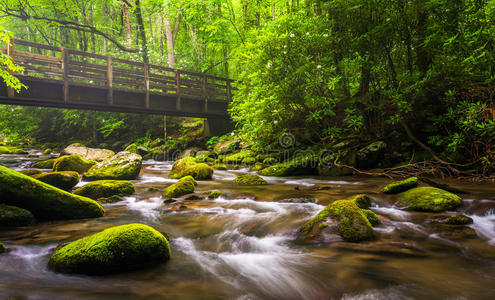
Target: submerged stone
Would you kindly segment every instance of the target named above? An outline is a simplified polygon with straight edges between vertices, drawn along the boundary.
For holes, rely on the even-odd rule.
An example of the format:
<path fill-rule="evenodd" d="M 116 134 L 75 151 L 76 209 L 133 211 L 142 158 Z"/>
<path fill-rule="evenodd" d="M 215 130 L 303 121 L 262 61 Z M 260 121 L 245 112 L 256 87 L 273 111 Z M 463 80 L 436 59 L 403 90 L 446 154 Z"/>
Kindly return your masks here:
<path fill-rule="evenodd" d="M 383 188 L 382 192 L 386 194 L 397 194 L 409 190 L 418 186 L 418 178 L 416 177 L 411 177 L 404 180 L 395 182 L 389 184 Z"/>
<path fill-rule="evenodd" d="M 213 190 L 211 191 L 206 192 L 207 195 L 209 199 L 215 199 L 225 195 L 226 194 L 220 191 L 217 191 Z"/>
<path fill-rule="evenodd" d="M 96 200 L 102 198 L 108 198 L 114 196 L 118 196 L 122 197 L 131 195 L 135 194 L 135 188 L 133 183 L 129 181 L 119 180 L 102 180 L 98 181 L 91 182 L 77 189 L 72 193 L 79 195 L 90 198 Z"/>
<path fill-rule="evenodd" d="M 80 155 L 72 155 L 68 156 L 63 156 L 55 160 L 53 166 L 53 170 L 57 172 L 58 171 L 74 171 L 80 174 L 87 172 L 90 168 L 97 163 L 94 161 L 87 161 L 83 159 Z"/>
<path fill-rule="evenodd" d="M 1 205 L 0 203 L 0 227 L 13 227 L 26 226 L 31 224 L 34 222 L 34 218 L 32 214 L 27 210 L 17 207 L 13 206 Z"/>
<path fill-rule="evenodd" d="M 170 247 L 167 238 L 162 234 L 149 226 L 141 224 L 129 224 L 110 228 L 95 234 L 82 238 L 55 250 L 49 261 L 49 267 L 57 272 L 68 273 L 93 274 L 103 274 L 134 270 L 152 266 L 169 260 L 171 255 Z"/>
<path fill-rule="evenodd" d="M 473 219 L 467 216 L 463 215 L 454 215 L 456 216 L 451 216 L 446 219 L 445 223 L 451 225 L 466 225 L 473 224 Z"/>
<path fill-rule="evenodd" d="M 35 179 L 64 190 L 69 190 L 78 184 L 80 178 L 78 173 L 73 171 L 63 171 L 57 172 L 43 173 L 30 176 Z"/>
<path fill-rule="evenodd" d="M 0 193 L 1 197 L 0 202 L 29 210 L 38 220 L 48 220 L 71 219 L 91 218 L 103 216 L 104 210 L 99 204 L 91 199 L 72 194 L 5 167 L 0 166 Z"/>
<path fill-rule="evenodd" d="M 190 181 L 186 180 L 184 180 L 171 185 L 165 189 L 162 195 L 162 197 L 166 199 L 169 198 L 175 198 L 188 194 L 193 193 L 195 189 L 194 183 Z"/>
<path fill-rule="evenodd" d="M 140 155 L 128 152 L 120 152 L 110 158 L 103 161 L 95 165 L 85 174 L 84 173 L 84 178 L 88 180 L 132 180 L 137 179 L 141 170 L 142 164 L 142 158 Z"/>
<path fill-rule="evenodd" d="M 233 181 L 234 183 L 244 185 L 266 185 L 267 183 L 264 179 L 257 175 L 252 174 L 248 174 L 246 175 L 241 175 L 236 177 Z"/>
<path fill-rule="evenodd" d="M 213 172 L 213 168 L 204 163 L 198 163 L 194 157 L 186 157 L 175 161 L 169 174 L 169 177 L 176 179 L 181 178 L 185 176 L 192 176 L 196 180 L 208 180 L 212 178 Z"/>
<path fill-rule="evenodd" d="M 396 205 L 402 208 L 405 208 L 417 211 L 438 212 L 454 209 L 462 205 L 462 199 L 458 196 L 452 193 L 433 187 L 418 187 L 407 191 L 399 195 L 399 200 Z"/>

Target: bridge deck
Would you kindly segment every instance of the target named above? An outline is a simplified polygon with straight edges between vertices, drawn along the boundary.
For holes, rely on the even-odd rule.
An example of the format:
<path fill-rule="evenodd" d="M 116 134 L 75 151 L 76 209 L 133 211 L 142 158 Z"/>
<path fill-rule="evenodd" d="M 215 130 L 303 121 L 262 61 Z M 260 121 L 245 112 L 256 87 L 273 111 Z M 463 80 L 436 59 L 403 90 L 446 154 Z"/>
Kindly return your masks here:
<path fill-rule="evenodd" d="M 213 118 L 226 118 L 228 105 L 232 97 L 232 80 L 209 75 L 127 60 L 69 49 L 40 44 L 21 40 L 13 40 L 3 52 L 13 57 L 15 63 L 23 67 L 25 71 L 17 77 L 29 88 L 16 94 L 4 85 L 0 87 L 0 103 L 7 104 L 123 112 Z"/>

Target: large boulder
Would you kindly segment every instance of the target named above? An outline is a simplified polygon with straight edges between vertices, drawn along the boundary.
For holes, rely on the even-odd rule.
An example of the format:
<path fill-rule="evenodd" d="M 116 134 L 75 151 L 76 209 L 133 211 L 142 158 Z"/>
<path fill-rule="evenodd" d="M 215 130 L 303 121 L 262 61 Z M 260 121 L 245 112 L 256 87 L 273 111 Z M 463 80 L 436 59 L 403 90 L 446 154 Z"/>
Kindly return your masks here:
<path fill-rule="evenodd" d="M 174 162 L 172 169 L 169 173 L 169 177 L 174 179 L 181 178 L 185 176 L 191 176 L 197 180 L 208 180 L 212 178 L 213 172 L 213 168 L 204 163 L 198 163 L 194 157 L 185 157 Z"/>
<path fill-rule="evenodd" d="M 71 219 L 91 218 L 104 216 L 104 209 L 98 203 L 90 199 L 69 193 L 5 167 L 0 166 L 0 202 L 29 210 L 38 220 L 48 220 Z"/>
<path fill-rule="evenodd" d="M 53 169 L 56 159 L 47 159 L 49 160 L 45 160 L 39 161 L 37 162 L 32 165 L 33 168 L 44 169 Z"/>
<path fill-rule="evenodd" d="M 91 182 L 77 189 L 73 192 L 74 194 L 90 198 L 96 200 L 103 198 L 109 198 L 113 196 L 118 196 L 122 197 L 131 195 L 135 194 L 135 188 L 133 183 L 129 181 L 119 180 L 103 180 Z"/>
<path fill-rule="evenodd" d="M 11 227 L 26 226 L 31 224 L 34 222 L 34 218 L 31 212 L 21 208 L 13 206 L 1 205 L 0 203 L 0 227 Z"/>
<path fill-rule="evenodd" d="M 223 162 L 229 164 L 253 164 L 256 162 L 255 153 L 254 151 L 248 149 L 244 149 L 239 152 L 233 154 L 227 155 L 224 157 Z"/>
<path fill-rule="evenodd" d="M 318 163 L 318 159 L 312 151 L 308 153 L 301 153 L 300 155 L 296 155 L 293 159 L 286 161 L 282 163 L 275 164 L 267 168 L 261 170 L 258 174 L 265 176 L 287 176 L 308 175 L 312 175 L 316 173 L 316 167 Z"/>
<path fill-rule="evenodd" d="M 73 171 L 62 171 L 60 172 L 54 172 L 46 173 L 31 175 L 31 177 L 38 180 L 58 188 L 65 190 L 69 190 L 78 184 L 80 177 L 78 173 Z"/>
<path fill-rule="evenodd" d="M 97 163 L 94 161 L 87 161 L 83 159 L 80 155 L 65 155 L 67 156 L 62 156 L 56 159 L 53 165 L 53 171 L 74 171 L 80 174 L 87 172 L 90 168 Z"/>
<path fill-rule="evenodd" d="M 214 152 L 216 152 L 218 154 L 227 154 L 231 153 L 236 150 L 239 149 L 240 145 L 240 142 L 236 140 L 229 140 L 221 142 L 220 142 L 215 145 L 214 148 Z"/>
<path fill-rule="evenodd" d="M 0 154 L 27 154 L 28 152 L 24 150 L 15 147 L 7 146 L 0 146 Z"/>
<path fill-rule="evenodd" d="M 19 172 L 25 175 L 30 176 L 41 174 L 44 173 L 40 170 L 36 169 L 26 169 L 24 170 L 20 170 Z"/>
<path fill-rule="evenodd" d="M 418 178 L 416 177 L 411 177 L 401 181 L 394 182 L 385 186 L 382 190 L 383 193 L 388 194 L 397 194 L 409 190 L 418 186 Z"/>
<path fill-rule="evenodd" d="M 85 179 L 90 180 L 133 180 L 138 178 L 142 165 L 142 158 L 140 155 L 128 152 L 120 152 L 108 159 L 93 166 L 84 176 Z"/>
<path fill-rule="evenodd" d="M 371 224 L 368 218 L 371 218 L 373 222 L 377 224 L 378 217 L 372 212 L 368 210 L 362 209 L 352 200 L 337 200 L 326 207 L 315 217 L 304 224 L 300 231 L 303 233 L 305 239 L 313 239 L 324 238 L 323 236 L 327 234 L 333 235 L 337 234 L 345 241 L 356 242 L 374 239 L 375 234 Z"/>
<path fill-rule="evenodd" d="M 401 208 L 405 208 L 417 211 L 438 212 L 454 209 L 462 205 L 462 200 L 459 196 L 441 189 L 430 187 L 417 187 L 409 190 L 399 195 L 399 201 L 395 204 Z"/>
<path fill-rule="evenodd" d="M 169 243 L 166 237 L 162 234 L 149 226 L 141 224 L 129 224 L 109 228 L 105 230 L 78 240 L 55 250 L 49 261 L 49 268 L 61 273 L 98 274 L 103 274 L 134 270 L 153 266 L 169 260 L 171 255 Z"/>
<path fill-rule="evenodd" d="M 189 194 L 193 193 L 195 189 L 195 186 L 193 182 L 189 180 L 180 180 L 180 181 L 167 187 L 164 191 L 162 195 L 162 197 L 166 199 L 175 198 Z"/>
<path fill-rule="evenodd" d="M 359 150 L 356 155 L 356 165 L 358 168 L 367 169 L 377 167 L 383 159 L 386 151 L 387 145 L 384 141 L 378 141 L 373 143 L 372 143 L 365 147 Z"/>
<path fill-rule="evenodd" d="M 62 151 L 62 155 L 80 155 L 83 159 L 88 160 L 98 161 L 102 161 L 111 157 L 116 154 L 113 151 L 105 149 L 91 148 L 86 147 L 83 145 L 76 143 L 68 146 Z"/>
<path fill-rule="evenodd" d="M 266 185 L 267 183 L 264 179 L 257 175 L 251 174 L 247 174 L 245 175 L 241 175 L 236 177 L 233 181 L 234 183 L 242 185 Z"/>

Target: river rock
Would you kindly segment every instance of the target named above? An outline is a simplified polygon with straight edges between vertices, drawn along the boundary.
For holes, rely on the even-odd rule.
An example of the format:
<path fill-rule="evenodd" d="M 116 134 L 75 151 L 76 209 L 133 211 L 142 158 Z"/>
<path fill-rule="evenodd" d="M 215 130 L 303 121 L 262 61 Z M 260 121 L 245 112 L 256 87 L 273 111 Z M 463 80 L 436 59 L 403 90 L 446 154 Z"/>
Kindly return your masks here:
<path fill-rule="evenodd" d="M 181 178 L 188 175 L 192 177 L 197 180 L 208 180 L 212 178 L 213 172 L 213 168 L 204 163 L 198 163 L 194 157 L 185 157 L 174 162 L 172 169 L 169 173 L 169 178 Z"/>
<path fill-rule="evenodd" d="M 183 177 L 179 179 L 179 182 L 184 181 L 188 181 L 194 184 L 194 186 L 197 186 L 198 185 L 197 181 L 191 176 L 190 175 Z"/>
<path fill-rule="evenodd" d="M 73 192 L 74 194 L 90 198 L 95 200 L 99 200 L 101 198 L 109 198 L 115 196 L 123 197 L 135 194 L 135 188 L 133 183 L 129 181 L 121 180 L 101 180 L 92 182 L 91 182 L 77 189 Z M 112 198 L 110 202 L 116 202 L 117 198 Z M 109 201 L 103 201 L 97 201 L 107 203 Z"/>
<path fill-rule="evenodd" d="M 31 224 L 34 222 L 34 218 L 32 214 L 27 210 L 17 207 L 13 206 L 1 205 L 0 203 L 0 227 L 11 227 L 26 226 Z"/>
<path fill-rule="evenodd" d="M 401 181 L 397 181 L 387 185 L 382 189 L 382 192 L 386 194 L 397 194 L 409 190 L 418 186 L 418 178 L 416 177 L 411 177 Z"/>
<path fill-rule="evenodd" d="M 399 201 L 395 204 L 401 208 L 405 208 L 417 211 L 436 212 L 440 212 L 454 209 L 462 205 L 462 199 L 458 196 L 452 193 L 433 187 L 418 187 L 407 191 L 399 195 Z"/>
<path fill-rule="evenodd" d="M 220 191 L 213 190 L 211 191 L 206 192 L 206 194 L 209 200 L 210 199 L 216 199 L 220 197 L 225 195 L 226 194 Z"/>
<path fill-rule="evenodd" d="M 281 163 L 275 164 L 267 168 L 261 170 L 258 174 L 265 176 L 286 176 L 309 175 L 313 175 L 316 173 L 317 161 L 318 159 L 313 152 L 309 153 L 303 153 L 288 161 Z"/>
<path fill-rule="evenodd" d="M 375 235 L 372 225 L 368 219 L 364 209 L 359 208 L 353 200 L 337 200 L 326 207 L 315 217 L 304 224 L 300 231 L 304 236 L 305 239 L 317 239 L 321 236 L 330 233 L 330 235 L 336 233 L 346 241 L 356 242 L 374 239 Z"/>
<path fill-rule="evenodd" d="M 78 173 L 73 171 L 63 171 L 59 172 L 54 172 L 46 173 L 31 175 L 31 177 L 35 179 L 64 190 L 69 190 L 78 184 L 80 178 Z"/>
<path fill-rule="evenodd" d="M 211 167 L 215 170 L 227 170 L 227 165 L 223 164 L 216 164 Z"/>
<path fill-rule="evenodd" d="M 15 147 L 7 146 L 0 146 L 0 154 L 27 154 L 28 152 L 24 150 Z"/>
<path fill-rule="evenodd" d="M 166 199 L 171 198 L 175 198 L 189 194 L 193 193 L 195 189 L 194 183 L 190 181 L 186 180 L 183 180 L 171 185 L 165 189 L 162 195 L 162 197 Z"/>
<path fill-rule="evenodd" d="M 94 161 L 87 161 L 83 159 L 80 155 L 69 155 L 65 156 L 62 156 L 56 159 L 53 165 L 53 170 L 57 172 L 60 171 L 74 171 L 80 174 L 87 172 L 90 168 L 97 163 Z"/>
<path fill-rule="evenodd" d="M 245 175 L 241 175 L 236 177 L 233 181 L 234 183 L 242 185 L 266 185 L 267 183 L 264 179 L 257 175 L 251 174 L 247 174 Z"/>
<path fill-rule="evenodd" d="M 113 227 L 75 241 L 67 245 L 57 248 L 49 260 L 49 268 L 61 273 L 98 274 L 103 274 L 134 270 L 154 266 L 160 263 L 168 261 L 171 255 L 169 243 L 166 237 L 162 234 L 149 226 L 142 224 L 130 224 Z"/>
<path fill-rule="evenodd" d="M 110 158 L 103 161 L 95 165 L 85 174 L 84 173 L 84 178 L 88 180 L 133 180 L 138 178 L 142 165 L 142 158 L 140 155 L 128 152 L 120 152 Z"/>
<path fill-rule="evenodd" d="M 6 249 L 3 243 L 0 242 L 0 254 L 2 254 L 6 252 Z"/>
<path fill-rule="evenodd" d="M 214 148 L 214 152 L 216 152 L 218 154 L 227 154 L 231 153 L 236 150 L 239 149 L 240 145 L 240 142 L 236 140 L 232 141 L 233 140 L 229 140 L 221 142 L 220 142 L 215 145 Z"/>
<path fill-rule="evenodd" d="M 43 173 L 43 172 L 37 169 L 27 169 L 19 171 L 21 173 L 25 175 L 30 176 L 41 174 Z"/>
<path fill-rule="evenodd" d="M 473 219 L 467 216 L 463 215 L 455 215 L 448 217 L 445 221 L 445 223 L 451 225 L 466 225 L 473 224 Z"/>
<path fill-rule="evenodd" d="M 91 199 L 71 194 L 25 175 L 2 166 L 0 166 L 0 193 L 1 197 L 0 202 L 11 205 L 17 206 L 28 210 L 39 220 L 79 219 L 84 218 L 91 218 L 103 216 L 104 210 L 99 204 Z"/>
<path fill-rule="evenodd" d="M 39 161 L 37 162 L 32 165 L 33 168 L 44 169 L 53 169 L 54 164 L 56 160 L 57 159 L 47 159 L 49 160 L 45 160 Z"/>
<path fill-rule="evenodd" d="M 387 145 L 384 141 L 378 141 L 373 143 L 372 143 L 365 147 L 359 150 L 356 155 L 356 167 L 363 169 L 367 169 L 377 167 L 379 163 L 383 160 L 384 155 L 386 151 Z"/>
<path fill-rule="evenodd" d="M 62 151 L 62 155 L 80 155 L 83 159 L 88 160 L 98 161 L 102 161 L 111 157 L 116 154 L 113 151 L 105 149 L 91 148 L 86 147 L 83 145 L 76 143 L 68 146 Z"/>

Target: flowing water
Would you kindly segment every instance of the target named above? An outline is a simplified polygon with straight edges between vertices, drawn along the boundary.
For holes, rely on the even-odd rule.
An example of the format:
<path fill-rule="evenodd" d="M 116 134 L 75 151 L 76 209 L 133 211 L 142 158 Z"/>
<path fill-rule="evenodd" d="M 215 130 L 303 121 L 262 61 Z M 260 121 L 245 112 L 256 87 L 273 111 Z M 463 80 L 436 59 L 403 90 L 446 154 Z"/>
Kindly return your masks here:
<path fill-rule="evenodd" d="M 379 194 L 380 188 L 389 181 L 384 179 L 349 177 L 335 178 L 319 177 L 265 178 L 270 185 L 253 187 L 237 186 L 231 183 L 235 176 L 249 171 L 216 171 L 213 181 L 200 181 L 196 191 L 201 192 L 215 189 L 225 192 L 227 196 L 214 200 L 185 201 L 181 205 L 165 205 L 159 191 L 175 181 L 167 177 L 172 162 L 146 161 L 139 179 L 134 181 L 138 193 L 119 203 L 105 205 L 106 216 L 98 219 L 45 222 L 28 227 L 0 230 L 0 240 L 10 249 L 9 253 L 0 255 L 0 298 L 43 299 L 493 299 L 495 295 L 495 214 L 495 186 L 470 183 L 448 182 L 453 186 L 467 191 L 461 211 L 474 219 L 474 225 L 457 227 L 434 223 L 434 214 L 406 212 L 392 207 L 397 198 Z M 108 227 L 133 222 L 145 223 L 170 235 L 172 258 L 168 263 L 140 271 L 106 276 L 86 276 L 57 274 L 47 269 L 47 262 L 56 245 L 100 231 Z M 333 200 L 342 199 L 357 193 L 368 193 L 374 200 L 373 209 L 384 223 L 375 229 L 381 237 L 374 242 L 356 243 L 335 242 L 329 244 L 303 243 L 296 239 L 298 228 Z M 0 164 L 19 169 L 27 168 L 30 161 L 46 158 L 38 153 L 25 156 L 11 155 L 0 156 Z M 332 185 L 332 190 L 312 191 L 311 186 L 318 183 Z"/>

